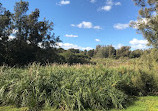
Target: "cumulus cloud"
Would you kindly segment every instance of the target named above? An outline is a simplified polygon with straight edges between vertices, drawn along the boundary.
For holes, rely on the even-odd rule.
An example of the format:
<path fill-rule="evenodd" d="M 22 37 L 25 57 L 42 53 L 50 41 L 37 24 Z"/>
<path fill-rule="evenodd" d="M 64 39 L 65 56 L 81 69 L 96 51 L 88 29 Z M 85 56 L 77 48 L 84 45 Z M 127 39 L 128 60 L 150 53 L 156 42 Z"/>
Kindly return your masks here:
<path fill-rule="evenodd" d="M 137 44 L 141 44 L 145 45 L 149 43 L 148 42 L 147 40 L 139 40 L 135 38 L 133 39 L 129 42 L 129 43 L 133 45 Z"/>
<path fill-rule="evenodd" d="M 71 24 L 72 27 L 84 28 L 88 28 L 88 29 L 92 28 L 97 29 L 103 29 L 99 26 L 92 26 L 94 25 L 90 22 L 82 21 L 82 22 L 76 25 L 75 24 Z"/>
<path fill-rule="evenodd" d="M 125 29 L 129 27 L 129 23 L 125 24 L 118 23 L 113 26 L 115 29 L 121 30 Z"/>
<path fill-rule="evenodd" d="M 66 34 L 65 37 L 69 37 L 74 38 L 78 37 L 78 35 Z"/>
<path fill-rule="evenodd" d="M 106 5 L 101 7 L 100 9 L 99 7 L 99 10 L 110 11 L 111 10 L 113 6 L 117 6 L 121 5 L 121 2 L 115 2 L 112 0 L 107 0 L 106 3 Z"/>
<path fill-rule="evenodd" d="M 84 21 L 76 26 L 79 28 L 92 28 L 93 27 L 91 22 L 86 22 Z"/>
<path fill-rule="evenodd" d="M 70 1 L 68 0 L 62 0 L 57 4 L 60 5 L 66 5 L 70 4 Z"/>
<path fill-rule="evenodd" d="M 82 47 L 74 44 L 68 43 L 58 43 L 58 46 L 63 48 L 66 49 L 71 49 L 71 48 L 83 50 L 90 50 L 94 48 L 89 47 Z"/>
<path fill-rule="evenodd" d="M 100 8 L 102 9 L 100 10 L 109 11 L 112 9 L 112 6 L 104 6 Z"/>
<path fill-rule="evenodd" d="M 100 39 L 95 39 L 96 42 L 100 42 Z"/>
<path fill-rule="evenodd" d="M 136 49 L 146 49 L 147 47 L 148 41 L 146 40 L 139 40 L 135 38 L 134 38 L 130 41 L 129 42 L 130 46 L 131 44 L 131 48 Z"/>

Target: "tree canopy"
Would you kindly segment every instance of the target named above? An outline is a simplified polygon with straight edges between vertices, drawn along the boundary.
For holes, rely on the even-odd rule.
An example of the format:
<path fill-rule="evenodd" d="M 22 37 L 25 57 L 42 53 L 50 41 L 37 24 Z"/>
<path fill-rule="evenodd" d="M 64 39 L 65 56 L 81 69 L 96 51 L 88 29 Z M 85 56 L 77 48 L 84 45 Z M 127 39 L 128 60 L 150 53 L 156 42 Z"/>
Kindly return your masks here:
<path fill-rule="evenodd" d="M 39 20 L 40 15 L 40 11 L 39 9 L 35 9 L 32 13 L 28 14 L 27 12 L 29 9 L 29 3 L 21 0 L 20 2 L 16 2 L 15 6 L 14 7 L 14 13 L 11 13 L 10 11 L 3 7 L 1 3 L 0 4 L 0 64 L 17 65 L 25 65 L 32 62 L 39 62 L 44 63 L 49 61 L 50 62 L 54 62 L 58 61 L 57 58 L 58 56 L 55 49 L 56 43 L 61 41 L 58 36 L 56 38 L 55 35 L 52 31 L 53 31 L 53 22 L 50 21 L 45 18 L 43 20 Z"/>
<path fill-rule="evenodd" d="M 146 39 L 147 39 L 149 43 L 148 45 L 152 45 L 153 47 L 158 48 L 158 0 L 132 0 L 134 1 L 136 5 L 140 6 L 142 8 L 139 11 L 139 16 L 137 21 L 136 22 L 132 22 L 131 25 L 133 27 L 138 29 L 138 32 L 142 33 L 145 38 Z"/>

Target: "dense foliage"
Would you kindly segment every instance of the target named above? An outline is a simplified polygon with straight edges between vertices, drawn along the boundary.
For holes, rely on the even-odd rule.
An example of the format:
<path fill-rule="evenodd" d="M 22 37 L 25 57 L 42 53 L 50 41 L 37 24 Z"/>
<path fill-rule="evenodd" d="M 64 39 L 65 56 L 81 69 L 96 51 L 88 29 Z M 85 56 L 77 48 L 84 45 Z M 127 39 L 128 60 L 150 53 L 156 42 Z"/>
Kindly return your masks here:
<path fill-rule="evenodd" d="M 0 55 L 0 64 L 17 65 L 27 65 L 28 63 L 35 62 L 39 62 L 43 63 L 47 61 L 48 60 L 51 62 L 55 62 L 57 55 L 53 47 L 54 45 L 55 47 L 55 43 L 60 41 L 59 37 L 55 37 L 54 34 L 50 34 L 53 29 L 53 23 L 46 20 L 40 21 L 38 20 L 39 18 L 40 11 L 37 9 L 30 14 L 28 15 L 26 14 L 28 10 L 29 3 L 24 1 L 19 1 L 21 2 L 17 2 L 14 8 L 15 13 L 14 11 L 13 15 L 9 10 L 7 10 L 0 4 Z"/>
<path fill-rule="evenodd" d="M 142 61 L 143 57 L 142 59 L 132 60 L 128 60 L 124 62 L 120 63 L 120 62 L 116 65 L 111 63 L 115 61 L 109 61 L 110 65 L 102 65 L 103 62 L 98 65 L 75 65 L 71 66 L 67 65 L 53 65 L 41 66 L 37 64 L 32 65 L 23 69 L 15 68 L 9 68 L 4 66 L 0 68 L 0 101 L 1 105 L 14 105 L 18 107 L 27 107 L 33 111 L 38 111 L 42 108 L 46 107 L 50 107 L 62 110 L 89 110 L 87 109 L 95 110 L 105 110 L 113 108 L 125 108 L 132 96 L 156 95 L 158 91 L 158 79 L 157 75 L 158 73 L 156 68 L 158 64 L 153 61 L 152 67 L 148 68 L 149 67 L 146 61 Z M 140 64 L 145 64 L 142 68 Z M 106 60 L 101 59 L 105 62 Z"/>
<path fill-rule="evenodd" d="M 103 46 L 105 45 L 101 46 L 103 45 L 98 45 L 97 44 L 96 49 L 91 50 L 87 51 L 84 51 L 84 54 L 94 58 L 113 58 L 117 59 L 126 57 L 129 58 L 137 58 L 141 57 L 141 56 L 144 52 L 144 50 L 139 50 L 141 49 L 134 50 L 132 51 L 130 46 L 123 46 L 118 49 L 116 49 L 111 45 Z"/>

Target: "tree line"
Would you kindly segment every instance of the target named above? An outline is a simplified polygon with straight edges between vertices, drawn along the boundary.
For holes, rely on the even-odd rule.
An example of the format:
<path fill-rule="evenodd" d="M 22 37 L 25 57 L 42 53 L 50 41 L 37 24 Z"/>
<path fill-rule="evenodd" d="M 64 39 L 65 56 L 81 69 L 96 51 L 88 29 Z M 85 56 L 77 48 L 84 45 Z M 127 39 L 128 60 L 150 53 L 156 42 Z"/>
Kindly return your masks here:
<path fill-rule="evenodd" d="M 39 20 L 40 14 L 40 10 L 36 9 L 29 14 L 27 13 L 29 9 L 29 3 L 21 0 L 20 2 L 16 2 L 14 9 L 14 13 L 11 13 L 10 11 L 3 7 L 2 3 L 0 3 L 0 65 L 6 64 L 10 66 L 16 66 L 14 65 L 21 66 L 26 65 L 30 63 L 35 62 L 43 64 L 50 63 L 66 63 L 70 64 L 79 63 L 90 63 L 90 59 L 93 57 L 104 58 L 115 58 L 117 59 L 122 57 L 135 58 L 139 57 L 143 54 L 144 50 L 137 50 L 131 51 L 129 46 L 124 46 L 119 49 L 115 49 L 112 45 L 103 46 L 99 45 L 96 46 L 96 49 L 82 51 L 78 49 L 71 49 L 65 50 L 61 48 L 56 47 L 58 42 L 61 42 L 60 38 L 53 33 L 53 29 L 54 23 L 50 21 L 45 18 L 43 20 Z M 134 0 L 137 5 L 141 5 L 142 9 L 139 11 L 140 15 L 140 21 L 145 18 L 147 18 L 147 22 L 145 24 L 142 22 L 132 22 L 130 26 L 137 27 L 138 31 L 142 33 L 149 42 L 149 44 L 156 48 L 157 48 L 157 21 L 157 16 L 152 16 L 153 12 L 157 11 L 157 2 L 154 0 L 149 0 L 148 4 L 152 8 L 146 8 L 145 1 L 138 0 Z"/>
<path fill-rule="evenodd" d="M 89 57 L 90 58 L 110 58 L 117 59 L 126 57 L 127 58 L 138 58 L 142 56 L 140 55 L 143 55 L 147 50 L 144 50 L 140 49 L 134 50 L 132 51 L 130 46 L 122 46 L 121 48 L 117 49 L 111 45 L 97 45 L 95 49 L 90 50 L 86 51 L 88 50 L 81 51 L 78 49 L 73 49 L 63 50 L 62 53 L 64 56 L 64 53 L 73 53 L 85 55 Z M 151 49 L 147 49 L 149 50 Z"/>

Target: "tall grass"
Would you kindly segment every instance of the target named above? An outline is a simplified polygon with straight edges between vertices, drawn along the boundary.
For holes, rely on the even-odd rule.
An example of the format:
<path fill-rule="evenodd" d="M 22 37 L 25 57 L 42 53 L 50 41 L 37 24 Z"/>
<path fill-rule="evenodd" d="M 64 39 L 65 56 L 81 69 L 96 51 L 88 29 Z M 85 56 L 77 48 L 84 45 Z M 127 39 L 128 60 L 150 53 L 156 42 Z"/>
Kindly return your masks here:
<path fill-rule="evenodd" d="M 100 110 L 107 110 L 113 108 L 120 109 L 124 108 L 129 101 L 129 98 L 134 95 L 142 95 L 155 94 L 158 90 L 157 78 L 155 78 L 155 74 L 151 71 L 147 71 L 140 68 L 126 67 L 118 66 L 120 67 L 110 67 L 108 68 L 103 65 L 75 65 L 71 66 L 65 65 L 53 65 L 41 66 L 38 64 L 34 64 L 24 68 L 10 68 L 5 66 L 0 68 L 0 105 L 14 105 L 18 107 L 28 107 L 30 111 L 38 111 L 45 107 L 52 107 L 58 109 L 71 111 L 76 110 L 80 111 L 83 110 L 93 109 Z"/>

